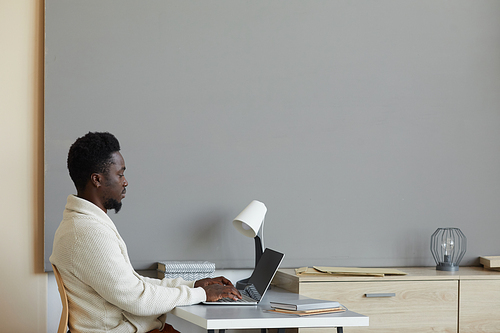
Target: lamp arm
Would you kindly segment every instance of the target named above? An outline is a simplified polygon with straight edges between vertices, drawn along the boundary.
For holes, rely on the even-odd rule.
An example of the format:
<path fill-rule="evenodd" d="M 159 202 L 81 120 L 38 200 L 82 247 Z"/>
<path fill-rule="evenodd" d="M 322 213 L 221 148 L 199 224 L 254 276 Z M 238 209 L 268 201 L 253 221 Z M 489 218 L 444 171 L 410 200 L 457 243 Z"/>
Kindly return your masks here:
<path fill-rule="evenodd" d="M 254 237 L 255 243 L 255 265 L 256 267 L 261 258 L 263 253 L 263 245 L 260 237 L 258 235 Z"/>
<path fill-rule="evenodd" d="M 255 242 L 255 266 L 257 266 L 257 264 L 260 260 L 262 256 L 264 248 L 264 240 L 263 233 L 264 219 L 260 228 L 257 234 L 254 238 Z"/>

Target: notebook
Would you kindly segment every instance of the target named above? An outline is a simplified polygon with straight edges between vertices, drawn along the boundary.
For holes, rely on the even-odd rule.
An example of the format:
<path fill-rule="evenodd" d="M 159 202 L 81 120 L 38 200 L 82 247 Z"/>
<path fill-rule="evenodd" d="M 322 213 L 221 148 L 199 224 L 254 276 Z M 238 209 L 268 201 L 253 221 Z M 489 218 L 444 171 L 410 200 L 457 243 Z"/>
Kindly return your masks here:
<path fill-rule="evenodd" d="M 206 301 L 202 304 L 215 305 L 255 305 L 259 303 L 268 289 L 274 276 L 276 273 L 284 257 L 284 254 L 268 248 L 267 247 L 249 279 L 248 283 L 244 290 L 239 290 L 243 298 L 242 300 L 223 299 L 213 302 Z"/>

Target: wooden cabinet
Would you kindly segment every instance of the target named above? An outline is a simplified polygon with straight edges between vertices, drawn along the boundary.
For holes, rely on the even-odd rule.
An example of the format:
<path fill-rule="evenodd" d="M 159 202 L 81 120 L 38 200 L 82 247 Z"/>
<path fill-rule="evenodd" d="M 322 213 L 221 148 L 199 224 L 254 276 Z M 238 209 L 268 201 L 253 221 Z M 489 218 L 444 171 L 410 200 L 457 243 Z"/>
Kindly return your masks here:
<path fill-rule="evenodd" d="M 305 284 L 300 293 L 306 296 L 314 298 L 324 298 L 338 301 L 350 309 L 370 317 L 370 328 L 349 328 L 348 332 L 423 332 L 427 331 L 450 332 L 457 332 L 458 281 L 388 281 L 386 282 L 336 282 L 322 284 L 327 292 L 318 290 L 318 284 Z M 376 297 L 367 297 L 367 295 Z"/>
<path fill-rule="evenodd" d="M 480 332 L 500 332 L 500 272 L 493 272 L 477 267 L 462 267 L 457 273 L 436 271 L 434 267 L 406 267 L 399 269 L 409 274 L 404 276 L 368 277 L 338 276 L 333 275 L 321 276 L 296 276 L 293 269 L 282 269 L 276 275 L 274 284 L 286 289 L 309 297 L 339 301 L 351 310 L 369 316 L 370 320 L 370 327 L 345 327 L 346 333 L 379 332 L 420 332 L 444 332 L 451 333 Z M 300 332 L 335 332 L 335 329 L 301 329 Z"/>

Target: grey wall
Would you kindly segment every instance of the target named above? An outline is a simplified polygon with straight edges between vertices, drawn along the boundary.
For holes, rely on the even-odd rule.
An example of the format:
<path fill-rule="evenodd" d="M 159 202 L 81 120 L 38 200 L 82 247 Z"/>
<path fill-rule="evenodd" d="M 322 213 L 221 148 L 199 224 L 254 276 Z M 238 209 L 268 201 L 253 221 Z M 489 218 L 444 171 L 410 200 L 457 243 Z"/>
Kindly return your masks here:
<path fill-rule="evenodd" d="M 138 269 L 150 267 L 155 261 L 173 259 L 204 259 L 216 262 L 218 268 L 253 266 L 253 241 L 238 234 L 230 222 L 253 198 L 264 202 L 268 208 L 264 234 L 266 246 L 286 252 L 285 267 L 320 265 L 390 266 L 434 264 L 429 248 L 430 235 L 439 227 L 459 227 L 467 235 L 469 248 L 462 264 L 477 264 L 477 256 L 499 254 L 500 210 L 500 1 L 486 1 L 400 1 L 202 0 L 194 1 L 168 0 L 46 0 L 45 165 L 46 267 L 67 194 L 75 193 L 64 164 L 70 143 L 89 131 L 110 131 L 120 139 L 127 166 L 128 192 L 122 211 L 112 217 L 128 245 L 130 257 Z"/>

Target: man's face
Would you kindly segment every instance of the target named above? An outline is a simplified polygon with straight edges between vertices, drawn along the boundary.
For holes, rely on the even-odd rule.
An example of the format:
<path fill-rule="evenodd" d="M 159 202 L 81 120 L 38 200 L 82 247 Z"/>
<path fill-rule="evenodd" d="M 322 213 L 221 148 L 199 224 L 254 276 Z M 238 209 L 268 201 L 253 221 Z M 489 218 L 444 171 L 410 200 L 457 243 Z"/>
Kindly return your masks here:
<path fill-rule="evenodd" d="M 123 157 L 119 152 L 112 153 L 112 162 L 107 173 L 102 175 L 103 179 L 102 198 L 103 198 L 104 208 L 108 210 L 113 209 L 118 213 L 122 205 L 122 199 L 125 198 L 126 188 L 128 183 L 124 175 L 125 169 L 125 163 Z"/>

